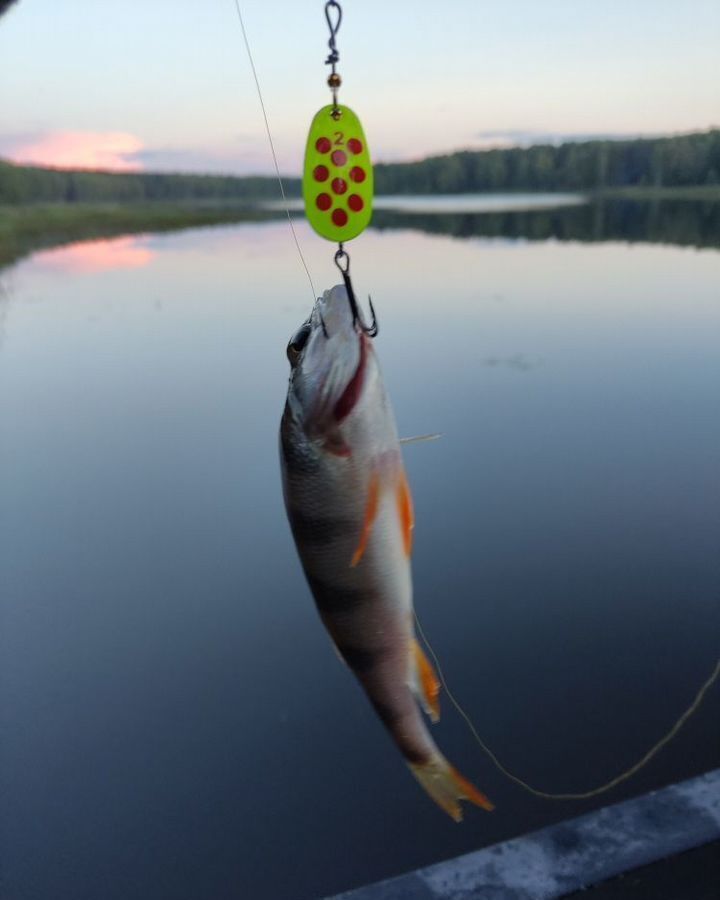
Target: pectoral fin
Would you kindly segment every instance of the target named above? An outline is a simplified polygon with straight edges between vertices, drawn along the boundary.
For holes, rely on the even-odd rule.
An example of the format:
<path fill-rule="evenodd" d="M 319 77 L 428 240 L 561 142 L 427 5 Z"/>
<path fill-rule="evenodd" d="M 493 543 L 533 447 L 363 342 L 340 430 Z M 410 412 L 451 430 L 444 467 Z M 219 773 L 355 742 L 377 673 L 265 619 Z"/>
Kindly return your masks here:
<path fill-rule="evenodd" d="M 396 491 L 397 506 L 402 534 L 405 553 L 408 558 L 411 554 L 412 548 L 412 531 L 414 527 L 414 516 L 412 498 L 404 469 L 401 469 Z"/>
<path fill-rule="evenodd" d="M 413 645 L 418 698 L 423 708 L 433 723 L 439 721 L 440 713 L 439 695 L 441 688 L 441 684 L 431 664 L 417 640 L 413 638 Z"/>
<path fill-rule="evenodd" d="M 372 472 L 368 487 L 365 513 L 359 542 L 351 560 L 350 567 L 356 567 L 364 555 L 378 510 L 380 489 L 380 480 L 377 472 Z"/>

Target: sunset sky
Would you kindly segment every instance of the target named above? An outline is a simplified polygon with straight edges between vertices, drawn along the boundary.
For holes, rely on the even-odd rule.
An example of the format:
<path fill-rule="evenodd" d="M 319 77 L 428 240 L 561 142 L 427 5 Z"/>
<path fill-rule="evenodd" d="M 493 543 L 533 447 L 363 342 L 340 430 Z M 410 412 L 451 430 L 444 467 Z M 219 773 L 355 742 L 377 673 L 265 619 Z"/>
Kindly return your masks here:
<path fill-rule="evenodd" d="M 510 4 L 465 0 L 429 3 L 424 0 L 344 0 L 344 19 L 338 38 L 343 79 L 341 98 L 361 116 L 375 160 L 409 159 L 462 148 L 599 135 L 654 135 L 701 129 L 720 124 L 720 4 L 715 0 L 648 0 L 589 2 L 518 0 Z M 0 156 L 33 163 L 125 169 L 269 173 L 272 162 L 233 0 L 161 0 L 114 3 L 91 0 L 20 0 L 0 22 Z M 306 131 L 315 110 L 329 100 L 324 62 L 328 33 L 321 0 L 245 0 L 242 5 L 282 170 L 290 175 L 300 171 Z"/>

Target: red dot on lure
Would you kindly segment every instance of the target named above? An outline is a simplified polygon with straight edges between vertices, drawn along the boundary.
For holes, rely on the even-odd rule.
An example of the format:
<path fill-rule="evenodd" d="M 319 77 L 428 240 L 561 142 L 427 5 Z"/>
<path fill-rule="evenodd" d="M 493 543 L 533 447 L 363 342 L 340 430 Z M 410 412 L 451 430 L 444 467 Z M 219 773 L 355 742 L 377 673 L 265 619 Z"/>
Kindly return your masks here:
<path fill-rule="evenodd" d="M 355 166 L 349 171 L 349 176 L 352 181 L 356 183 L 362 183 L 365 179 L 366 175 L 364 170 L 360 166 Z"/>
<path fill-rule="evenodd" d="M 327 167 L 323 165 L 319 165 L 315 167 L 313 173 L 314 179 L 319 182 L 323 182 L 327 180 L 329 176 L 329 171 Z"/>
<path fill-rule="evenodd" d="M 347 161 L 347 157 L 346 153 L 342 150 L 334 150 L 331 156 L 332 161 L 335 166 L 341 167 L 345 165 Z"/>

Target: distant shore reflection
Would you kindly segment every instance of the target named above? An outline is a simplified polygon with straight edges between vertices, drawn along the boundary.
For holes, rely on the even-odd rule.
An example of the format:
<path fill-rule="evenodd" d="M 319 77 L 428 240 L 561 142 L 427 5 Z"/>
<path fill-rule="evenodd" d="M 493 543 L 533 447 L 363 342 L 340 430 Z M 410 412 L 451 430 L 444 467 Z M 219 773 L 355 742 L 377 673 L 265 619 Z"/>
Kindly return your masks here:
<path fill-rule="evenodd" d="M 116 238 L 91 240 L 75 243 L 37 252 L 34 259 L 35 265 L 56 271 L 79 274 L 100 272 L 119 269 L 134 269 L 146 266 L 155 258 L 155 252 L 145 245 L 141 236 L 129 235 Z"/>
<path fill-rule="evenodd" d="M 460 208 L 455 212 L 410 212 L 406 210 L 375 209 L 372 224 L 378 230 L 403 228 L 463 238 L 473 237 L 592 242 L 618 241 L 630 243 L 639 242 L 713 248 L 720 248 L 720 203 L 709 201 L 666 199 L 647 201 L 613 198 L 585 203 L 552 207 L 491 212 L 463 212 Z"/>

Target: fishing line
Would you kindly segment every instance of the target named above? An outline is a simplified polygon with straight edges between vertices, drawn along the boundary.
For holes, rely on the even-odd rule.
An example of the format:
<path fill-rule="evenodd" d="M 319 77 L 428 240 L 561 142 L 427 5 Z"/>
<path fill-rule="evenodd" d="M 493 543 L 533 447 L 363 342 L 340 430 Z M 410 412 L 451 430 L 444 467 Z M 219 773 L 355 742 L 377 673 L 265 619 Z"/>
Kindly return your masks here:
<path fill-rule="evenodd" d="M 254 62 L 240 6 L 239 0 L 235 0 L 235 5 L 248 57 L 254 79 L 266 129 L 276 174 L 279 184 L 285 210 L 295 244 L 310 285 L 314 304 L 317 296 L 309 269 L 305 259 L 297 236 L 289 209 L 272 136 L 268 118 L 257 73 Z"/>
<path fill-rule="evenodd" d="M 449 688 L 437 656 L 423 630 L 416 612 L 415 619 L 418 631 L 435 664 L 438 676 L 450 701 L 465 722 L 476 741 L 498 770 L 510 780 L 536 797 L 553 800 L 584 800 L 603 794 L 632 777 L 656 756 L 676 735 L 687 721 L 699 708 L 707 692 L 720 677 L 720 659 L 718 659 L 711 674 L 701 686 L 691 704 L 676 721 L 667 733 L 649 749 L 641 759 L 612 779 L 596 788 L 584 792 L 572 793 L 556 793 L 544 791 L 533 787 L 506 768 L 483 740 L 469 716 L 462 707 Z"/>

